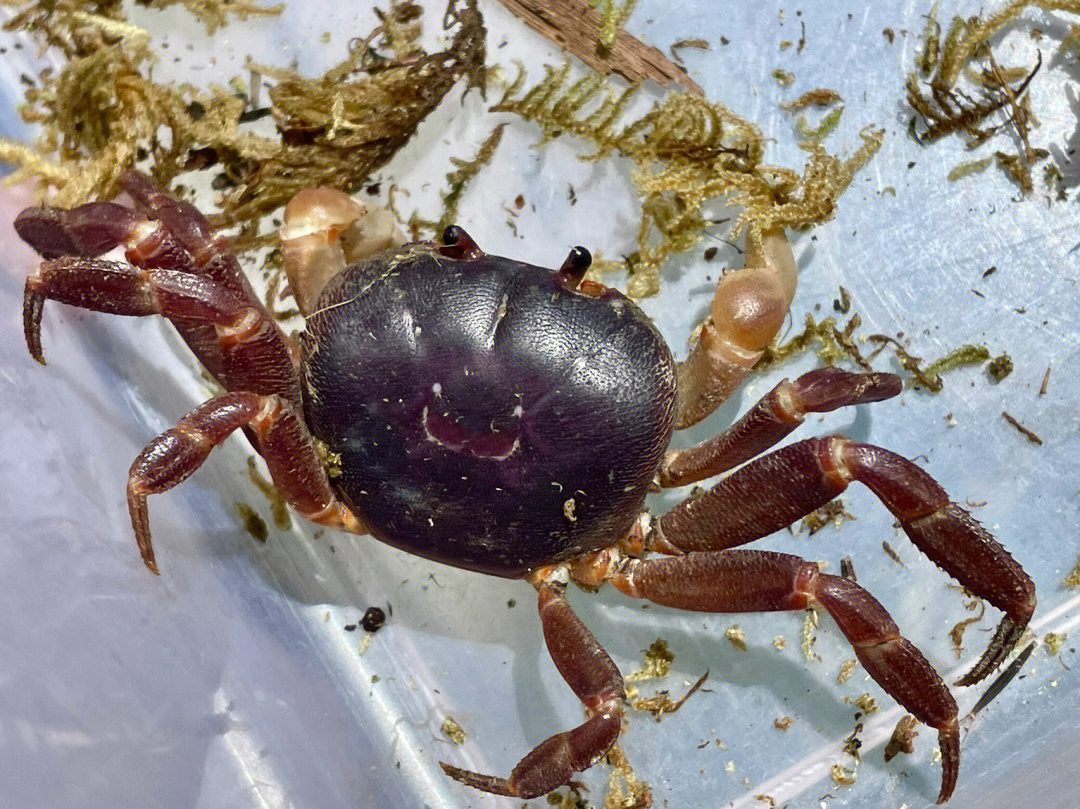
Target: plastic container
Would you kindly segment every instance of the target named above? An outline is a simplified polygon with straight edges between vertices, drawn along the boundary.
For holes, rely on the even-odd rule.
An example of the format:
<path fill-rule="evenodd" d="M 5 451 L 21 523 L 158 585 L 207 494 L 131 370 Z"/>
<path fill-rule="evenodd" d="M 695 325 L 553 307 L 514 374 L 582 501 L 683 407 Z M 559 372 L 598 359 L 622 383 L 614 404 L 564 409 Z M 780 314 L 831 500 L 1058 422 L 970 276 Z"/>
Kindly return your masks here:
<path fill-rule="evenodd" d="M 44 320 L 45 369 L 29 360 L 18 324 L 23 280 L 35 265 L 8 227 L 24 200 L 7 191 L 0 207 L 0 312 L 7 312 L 0 336 L 0 803 L 6 807 L 507 807 L 521 803 L 481 795 L 444 778 L 438 760 L 501 775 L 545 736 L 580 722 L 581 708 L 553 668 L 541 641 L 531 587 L 425 563 L 367 539 L 323 533 L 307 525 L 273 529 L 268 503 L 247 478 L 248 445 L 231 438 L 189 482 L 149 504 L 162 576 L 149 576 L 135 551 L 124 501 L 126 467 L 145 444 L 209 394 L 179 340 L 159 321 L 113 318 L 48 304 Z M 958 182 L 946 182 L 948 169 L 973 157 L 953 138 L 925 148 L 909 139 L 901 91 L 924 25 L 922 4 L 728 4 L 640 1 L 628 27 L 661 49 L 686 36 L 707 38 L 711 50 L 682 50 L 688 69 L 709 94 L 757 122 L 770 139 L 770 161 L 801 168 L 790 115 L 777 105 L 815 87 L 831 87 L 845 98 L 846 113 L 827 147 L 850 151 L 867 123 L 886 127 L 885 146 L 839 201 L 836 220 L 794 240 L 802 272 L 791 329 L 810 311 L 822 318 L 845 287 L 867 333 L 900 334 L 912 353 L 930 360 L 969 342 L 1012 355 L 1016 370 L 995 385 L 982 367 L 952 371 L 937 396 L 910 390 L 892 401 L 811 419 L 795 437 L 840 431 L 914 457 L 1001 539 L 1034 577 L 1041 596 L 1034 631 L 1070 634 L 1058 657 L 1038 647 L 1022 673 L 973 723 L 964 742 L 956 807 L 1076 807 L 1080 698 L 1075 651 L 1080 595 L 1060 584 L 1078 557 L 1080 413 L 1076 175 L 1067 202 L 1048 202 L 1042 187 L 1025 201 L 996 168 Z M 826 616 L 816 631 L 818 663 L 802 656 L 802 615 L 712 616 L 649 608 L 613 593 L 573 593 L 571 601 L 626 674 L 641 668 L 641 650 L 663 637 L 677 656 L 668 679 L 637 684 L 644 696 L 662 688 L 677 696 L 707 668 L 710 680 L 680 711 L 659 721 L 630 710 L 622 743 L 638 776 L 651 784 L 656 807 L 820 806 L 897 809 L 931 804 L 940 774 L 933 732 L 921 728 L 914 755 L 883 763 L 880 750 L 901 712 L 859 669 L 841 685 L 836 677 L 851 653 Z M 494 161 L 469 188 L 460 221 L 485 250 L 556 266 L 575 243 L 612 256 L 631 244 L 638 214 L 626 163 L 576 161 L 584 146 L 565 139 L 533 150 L 540 133 L 519 119 L 511 121 Z M 977 655 L 999 615 L 992 610 L 965 632 L 963 659 L 956 659 L 948 631 L 967 616 L 964 596 L 911 546 L 869 493 L 853 486 L 844 504 L 857 518 L 814 534 L 778 534 L 755 544 L 837 564 L 850 554 L 861 582 L 888 607 L 904 631 L 950 679 Z M 316 70 L 341 57 L 345 41 L 373 27 L 371 11 L 289 3 L 283 17 L 234 25 L 207 38 L 182 10 L 132 12 L 164 49 L 159 75 L 220 80 L 242 72 L 243 56 Z M 469 157 L 496 121 L 476 94 L 448 100 L 379 178 L 408 190 L 402 210 L 435 214 L 449 156 Z M 1029 65 L 1041 47 L 1045 63 L 1030 92 L 1041 126 L 1031 137 L 1064 159 L 1076 127 L 1066 71 L 1047 56 L 1066 25 L 1061 17 L 1037 17 L 1047 39 L 1034 43 L 1030 25 L 1007 35 L 998 58 Z M 722 266 L 737 266 L 737 252 L 717 237 L 664 270 L 662 295 L 643 302 L 680 355 Z M 523 60 L 532 76 L 563 57 L 494 3 L 485 2 L 491 61 Z M 26 136 L 14 110 L 32 47 L 5 34 L 1 134 Z M 781 379 L 815 364 L 806 357 L 756 376 L 685 442 L 716 431 Z M 855 784 L 833 784 L 828 768 L 856 765 L 840 748 L 855 726 L 853 699 L 865 691 L 881 708 L 865 719 Z M 245 534 L 234 504 L 249 503 L 272 525 L 265 546 Z M 353 626 L 371 604 L 391 613 L 386 626 L 369 640 Z M 609 773 L 601 765 L 583 775 L 590 803 L 601 806 Z M 1002 420 L 1006 410 L 1042 437 L 1035 446 Z M 457 747 L 439 729 L 450 716 L 468 733 Z M 749 647 L 739 652 L 723 635 L 737 623 Z M 981 689 L 955 689 L 964 712 Z M 771 74 L 778 66 L 795 75 L 786 89 Z M 651 503 L 658 511 L 687 493 L 681 490 Z M 506 226 L 518 193 L 529 204 Z M 902 568 L 882 551 L 883 540 L 898 551 Z"/>

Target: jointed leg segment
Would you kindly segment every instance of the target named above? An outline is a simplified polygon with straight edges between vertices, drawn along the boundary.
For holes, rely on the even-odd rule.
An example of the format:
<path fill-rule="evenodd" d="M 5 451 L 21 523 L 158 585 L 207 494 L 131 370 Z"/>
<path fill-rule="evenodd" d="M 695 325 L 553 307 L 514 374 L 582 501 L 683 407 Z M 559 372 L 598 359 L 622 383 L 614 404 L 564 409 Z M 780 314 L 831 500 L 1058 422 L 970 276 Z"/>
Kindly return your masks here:
<path fill-rule="evenodd" d="M 182 482 L 204 462 L 211 450 L 237 429 L 248 427 L 253 430 L 275 486 L 284 499 L 309 520 L 360 534 L 367 529 L 336 496 L 331 488 L 317 446 L 291 404 L 277 396 L 265 396 L 253 393 L 227 393 L 202 404 L 149 444 L 131 466 L 127 491 L 129 509 L 137 541 L 145 564 L 152 573 L 158 573 L 150 537 L 146 499 L 148 495 L 163 492 Z"/>
<path fill-rule="evenodd" d="M 624 559 L 608 572 L 609 581 L 623 593 L 681 609 L 720 613 L 800 610 L 817 603 L 828 611 L 852 646 L 865 669 L 891 696 L 923 722 L 938 730 L 942 756 L 943 776 L 938 802 L 947 801 L 955 786 L 959 760 L 959 742 L 956 705 L 945 684 L 915 646 L 903 637 L 887 612 L 866 590 L 846 579 L 821 573 L 816 565 L 791 555 L 758 551 L 734 550 L 654 559 Z"/>
<path fill-rule="evenodd" d="M 95 311 L 136 316 L 160 314 L 171 320 L 202 363 L 228 389 L 280 395 L 299 405 L 299 385 L 290 343 L 253 293 L 225 239 L 215 236 L 209 223 L 193 206 L 164 194 L 142 175 L 127 171 L 121 184 L 155 220 L 112 202 L 94 202 L 72 209 L 38 208 L 25 210 L 14 223 L 19 235 L 45 258 L 38 273 L 27 280 L 24 297 L 24 330 L 31 356 L 43 363 L 39 330 L 45 299 L 52 299 Z M 123 245 L 131 265 L 101 260 L 97 256 Z"/>
<path fill-rule="evenodd" d="M 720 550 L 748 543 L 791 524 L 841 493 L 853 479 L 869 487 L 897 518 L 913 543 L 943 570 L 1006 614 L 988 650 L 961 684 L 973 684 L 994 670 L 1012 649 L 1035 609 L 1034 583 L 1007 551 L 924 471 L 906 459 L 884 449 L 835 437 L 797 442 L 755 460 L 724 479 L 700 497 L 688 499 L 658 519 L 649 547 L 668 553 Z"/>
<path fill-rule="evenodd" d="M 539 591 L 539 610 L 548 651 L 560 673 L 588 710 L 588 719 L 574 729 L 557 734 L 544 741 L 519 762 L 507 779 L 479 774 L 441 763 L 443 770 L 456 780 L 483 791 L 525 799 L 539 796 L 567 783 L 574 774 L 588 768 L 607 752 L 616 741 L 620 732 L 624 694 L 623 681 L 614 663 L 573 611 L 564 596 L 565 582 L 559 580 L 557 569 L 540 570 L 531 578 Z"/>

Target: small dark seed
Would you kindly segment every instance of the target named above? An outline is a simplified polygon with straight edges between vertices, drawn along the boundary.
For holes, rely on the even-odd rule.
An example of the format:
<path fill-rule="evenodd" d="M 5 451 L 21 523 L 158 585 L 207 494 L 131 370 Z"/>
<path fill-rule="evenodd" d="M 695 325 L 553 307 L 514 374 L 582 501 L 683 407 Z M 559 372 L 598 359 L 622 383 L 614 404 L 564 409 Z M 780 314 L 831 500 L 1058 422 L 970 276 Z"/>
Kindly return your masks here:
<path fill-rule="evenodd" d="M 370 633 L 378 631 L 384 624 L 386 620 L 386 614 L 381 608 L 372 606 L 367 609 L 360 623 L 364 630 Z"/>

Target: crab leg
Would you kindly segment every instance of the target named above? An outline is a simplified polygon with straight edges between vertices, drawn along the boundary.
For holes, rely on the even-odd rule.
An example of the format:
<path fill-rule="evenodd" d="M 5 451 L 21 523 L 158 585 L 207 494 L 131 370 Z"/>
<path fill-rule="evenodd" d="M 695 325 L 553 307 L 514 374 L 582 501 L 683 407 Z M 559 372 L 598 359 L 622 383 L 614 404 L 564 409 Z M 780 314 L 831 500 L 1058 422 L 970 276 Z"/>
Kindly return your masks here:
<path fill-rule="evenodd" d="M 852 646 L 865 669 L 893 698 L 924 723 L 938 730 L 943 772 L 938 804 L 949 800 L 956 783 L 959 760 L 959 741 L 956 702 L 935 670 L 914 645 L 900 635 L 898 627 L 881 604 L 864 589 L 847 579 L 821 573 L 816 565 L 793 555 L 760 551 L 737 550 L 641 560 L 627 557 L 608 574 L 608 580 L 623 593 L 680 609 L 721 613 L 801 610 L 817 604 L 828 611 Z"/>
<path fill-rule="evenodd" d="M 322 455 L 293 406 L 281 397 L 236 392 L 217 397 L 200 405 L 149 444 L 132 464 L 127 489 L 128 504 L 137 541 L 145 564 L 152 573 L 158 573 L 150 536 L 146 499 L 148 495 L 161 493 L 181 483 L 203 463 L 212 449 L 240 427 L 251 427 L 276 488 L 285 500 L 310 521 L 362 534 L 367 530 L 357 517 L 339 501 L 330 486 Z"/>
<path fill-rule="evenodd" d="M 835 436 L 797 442 L 753 461 L 721 481 L 701 497 L 687 499 L 659 518 L 648 541 L 650 548 L 669 554 L 723 549 L 745 544 L 789 525 L 839 495 L 853 479 L 869 487 L 898 520 L 910 539 L 929 559 L 972 592 L 1006 613 L 985 654 L 958 684 L 971 685 L 984 678 L 1008 656 L 1029 621 L 1036 605 L 1035 586 L 1023 569 L 980 523 L 953 501 L 931 477 L 912 462 L 885 449 Z"/>
<path fill-rule="evenodd" d="M 137 171 L 129 170 L 120 175 L 120 186 L 135 200 L 136 204 L 159 222 L 162 235 L 175 244 L 189 257 L 195 270 L 220 285 L 246 298 L 255 300 L 254 294 L 226 238 L 217 235 L 209 221 L 194 205 L 166 193 L 147 176 Z M 133 256 L 129 253 L 129 260 L 142 266 L 155 266 Z M 151 242 L 149 247 L 157 247 Z"/>
<path fill-rule="evenodd" d="M 842 407 L 880 401 L 897 395 L 902 390 L 902 382 L 896 375 L 887 373 L 853 373 L 833 367 L 814 370 L 801 376 L 794 381 L 783 380 L 736 423 L 715 437 L 695 446 L 667 452 L 659 470 L 659 484 L 664 487 L 680 486 L 722 473 L 756 456 L 776 444 L 799 426 L 807 413 L 831 411 Z"/>
<path fill-rule="evenodd" d="M 119 204 L 95 201 L 69 210 L 45 207 L 27 209 L 16 218 L 15 227 L 20 236 L 47 260 L 37 275 L 28 280 L 24 302 L 24 325 L 31 354 L 41 363 L 40 322 L 44 298 L 50 298 L 97 311 L 137 315 L 160 313 L 169 317 L 206 369 L 227 388 L 280 394 L 299 404 L 299 392 L 290 343 L 254 294 L 224 238 L 215 236 L 209 222 L 192 205 L 167 195 L 143 175 L 129 170 L 121 177 L 121 184 L 156 221 Z M 240 347 L 222 344 L 219 319 L 189 314 L 198 304 L 150 307 L 145 305 L 149 292 L 141 281 L 173 288 L 175 304 L 189 285 L 192 295 L 232 301 L 251 315 Z M 127 259 L 141 271 L 96 258 L 120 245 L 125 248 Z"/>
<path fill-rule="evenodd" d="M 678 364 L 678 396 L 675 429 L 684 429 L 700 421 L 715 410 L 735 389 L 750 371 L 778 332 L 785 319 L 797 285 L 797 268 L 789 243 L 782 229 L 763 233 L 756 244 L 748 237 L 744 268 L 725 273 L 717 284 L 708 320 L 697 331 L 689 356 Z"/>
<path fill-rule="evenodd" d="M 548 650 L 559 672 L 585 706 L 589 715 L 585 722 L 574 729 L 554 735 L 543 742 L 522 759 L 507 778 L 478 774 L 439 762 L 446 775 L 482 791 L 525 799 L 541 796 L 567 783 L 574 774 L 590 767 L 609 750 L 618 738 L 622 716 L 621 703 L 624 698 L 623 680 L 614 663 L 573 611 L 564 597 L 565 577 L 560 581 L 558 569 L 544 569 L 534 574 L 533 581 L 539 591 L 539 613 Z"/>
<path fill-rule="evenodd" d="M 210 329 L 209 338 L 214 340 L 217 376 L 228 389 L 244 389 L 267 394 L 278 393 L 295 402 L 300 402 L 299 388 L 287 342 L 263 308 L 216 284 L 210 279 L 177 270 L 143 269 L 122 263 L 82 257 L 64 257 L 43 262 L 37 274 L 27 278 L 24 294 L 23 321 L 25 338 L 31 355 L 44 365 L 40 336 L 44 299 L 50 299 L 92 310 L 121 315 L 140 316 L 161 314 L 180 326 L 196 325 Z"/>

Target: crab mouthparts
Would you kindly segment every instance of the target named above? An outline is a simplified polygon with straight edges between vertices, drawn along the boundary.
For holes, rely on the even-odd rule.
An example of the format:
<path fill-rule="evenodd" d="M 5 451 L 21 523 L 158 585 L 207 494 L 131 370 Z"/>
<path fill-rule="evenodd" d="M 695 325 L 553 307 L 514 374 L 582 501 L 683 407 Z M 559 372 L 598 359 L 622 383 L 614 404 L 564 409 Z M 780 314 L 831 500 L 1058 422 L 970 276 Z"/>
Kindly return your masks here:
<path fill-rule="evenodd" d="M 520 429 L 516 426 L 498 430 L 493 427 L 490 432 L 476 433 L 467 429 L 446 415 L 425 405 L 422 411 L 422 424 L 427 440 L 453 451 L 476 457 L 503 461 L 517 451 L 520 445 Z"/>

